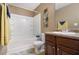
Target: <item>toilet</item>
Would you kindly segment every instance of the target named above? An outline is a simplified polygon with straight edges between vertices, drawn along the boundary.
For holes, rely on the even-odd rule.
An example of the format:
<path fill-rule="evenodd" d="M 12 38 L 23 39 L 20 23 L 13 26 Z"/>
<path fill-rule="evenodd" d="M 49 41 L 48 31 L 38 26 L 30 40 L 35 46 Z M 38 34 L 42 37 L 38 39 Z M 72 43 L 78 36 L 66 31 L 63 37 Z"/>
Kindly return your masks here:
<path fill-rule="evenodd" d="M 44 33 L 42 33 L 41 37 L 41 41 L 37 40 L 34 41 L 34 45 L 35 53 L 38 54 L 44 51 L 44 49 L 45 37 Z"/>

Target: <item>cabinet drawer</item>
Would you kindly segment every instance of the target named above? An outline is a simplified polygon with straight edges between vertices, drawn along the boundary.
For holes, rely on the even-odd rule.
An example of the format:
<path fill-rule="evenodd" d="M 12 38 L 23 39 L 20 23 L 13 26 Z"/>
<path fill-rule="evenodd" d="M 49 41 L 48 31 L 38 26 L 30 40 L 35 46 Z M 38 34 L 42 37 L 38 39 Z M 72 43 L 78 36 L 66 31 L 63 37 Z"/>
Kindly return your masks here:
<path fill-rule="evenodd" d="M 79 51 L 79 41 L 75 39 L 66 38 L 60 37 L 58 37 L 57 40 L 57 44 L 62 44 L 60 45 L 67 46 L 68 47 Z"/>
<path fill-rule="evenodd" d="M 55 43 L 55 37 L 52 35 L 47 34 L 45 35 L 46 41 L 52 41 L 50 42 Z"/>

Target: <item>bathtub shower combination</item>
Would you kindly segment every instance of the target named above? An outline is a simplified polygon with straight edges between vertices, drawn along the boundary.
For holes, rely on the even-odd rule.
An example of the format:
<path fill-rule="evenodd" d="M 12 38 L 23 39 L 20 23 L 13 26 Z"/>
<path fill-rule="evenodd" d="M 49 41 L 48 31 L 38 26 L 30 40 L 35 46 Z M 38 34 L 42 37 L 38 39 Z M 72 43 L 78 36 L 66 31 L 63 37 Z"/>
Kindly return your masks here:
<path fill-rule="evenodd" d="M 34 35 L 34 29 L 33 24 L 34 26 L 33 19 L 35 18 L 32 17 L 24 16 L 13 14 L 11 14 L 10 25 L 11 32 L 10 30 L 11 34 L 11 36 L 10 34 L 11 38 L 7 47 L 8 47 L 7 55 L 8 54 L 21 54 L 18 52 L 24 51 L 25 54 L 29 54 L 27 52 L 27 50 L 33 48 L 34 40 L 35 42 L 36 38 Z M 26 52 L 25 53 L 25 51 L 26 51 Z"/>

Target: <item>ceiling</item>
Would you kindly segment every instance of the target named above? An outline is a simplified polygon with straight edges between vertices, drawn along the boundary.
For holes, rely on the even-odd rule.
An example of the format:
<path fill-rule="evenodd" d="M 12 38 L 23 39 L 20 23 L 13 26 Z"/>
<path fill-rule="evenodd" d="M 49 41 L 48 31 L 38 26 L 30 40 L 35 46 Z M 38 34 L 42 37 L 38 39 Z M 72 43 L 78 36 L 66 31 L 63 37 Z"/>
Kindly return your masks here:
<path fill-rule="evenodd" d="M 72 3 L 56 3 L 55 5 L 55 9 L 58 10 L 61 8 L 62 8 Z"/>
<path fill-rule="evenodd" d="M 16 6 L 22 8 L 33 11 L 36 7 L 40 5 L 40 3 L 11 3 L 10 5 Z"/>
<path fill-rule="evenodd" d="M 38 7 L 40 4 L 41 3 L 11 3 L 11 5 L 15 6 L 29 10 L 34 11 L 34 9 Z M 55 3 L 55 9 L 58 10 L 61 8 L 62 8 L 72 3 Z"/>

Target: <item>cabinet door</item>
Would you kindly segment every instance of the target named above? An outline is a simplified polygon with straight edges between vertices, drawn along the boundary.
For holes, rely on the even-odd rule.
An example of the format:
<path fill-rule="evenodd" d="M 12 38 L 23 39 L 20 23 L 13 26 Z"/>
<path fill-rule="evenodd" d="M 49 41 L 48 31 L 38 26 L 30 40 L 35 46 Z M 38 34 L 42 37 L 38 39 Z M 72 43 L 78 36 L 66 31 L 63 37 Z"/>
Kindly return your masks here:
<path fill-rule="evenodd" d="M 57 55 L 61 55 L 62 54 L 62 50 L 61 49 L 57 47 Z"/>
<path fill-rule="evenodd" d="M 69 50 L 68 52 L 69 49 L 65 47 L 64 47 L 61 45 L 57 45 L 57 50 L 56 48 L 57 52 L 57 55 L 70 55 L 69 51 L 70 52 Z"/>
<path fill-rule="evenodd" d="M 48 55 L 55 55 L 55 46 L 52 45 L 48 43 L 46 45 L 45 51 L 46 49 L 45 54 Z"/>
<path fill-rule="evenodd" d="M 57 48 L 57 55 L 70 55 L 70 54 L 64 51 L 60 48 Z"/>
<path fill-rule="evenodd" d="M 58 45 L 57 48 L 57 55 L 79 55 L 79 51 L 72 49 L 71 48 L 60 45 Z"/>
<path fill-rule="evenodd" d="M 62 50 L 61 49 L 62 55 L 72 55 L 68 53 Z"/>

